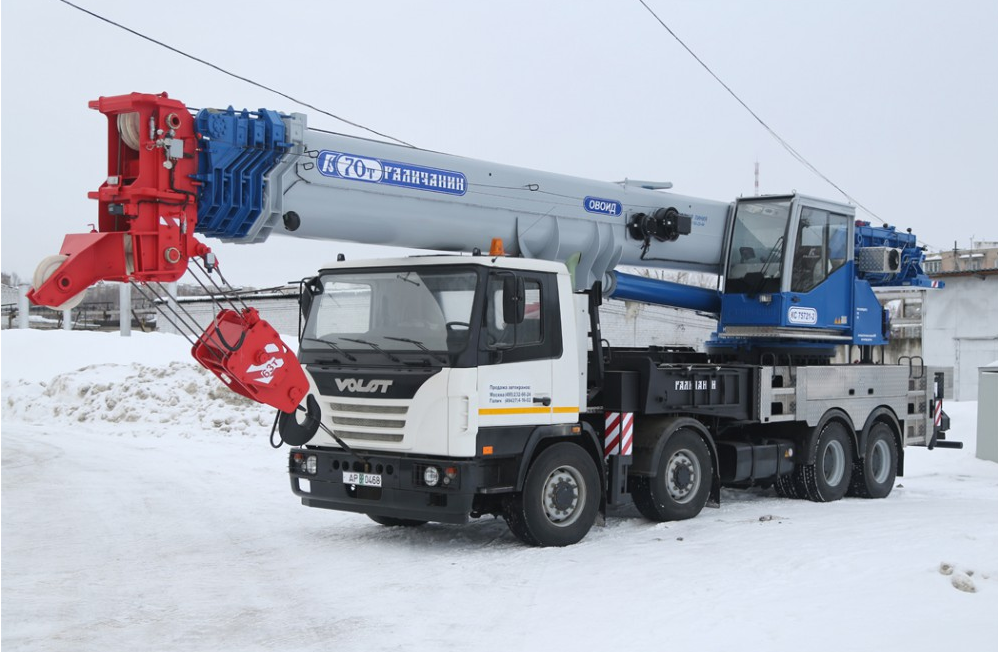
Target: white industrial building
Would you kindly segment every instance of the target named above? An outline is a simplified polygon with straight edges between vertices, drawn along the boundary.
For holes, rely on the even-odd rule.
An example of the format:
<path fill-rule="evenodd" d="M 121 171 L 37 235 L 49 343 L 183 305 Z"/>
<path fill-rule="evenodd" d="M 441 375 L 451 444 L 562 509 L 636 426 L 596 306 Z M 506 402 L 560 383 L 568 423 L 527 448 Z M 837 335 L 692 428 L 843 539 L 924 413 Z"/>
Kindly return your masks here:
<path fill-rule="evenodd" d="M 998 360 L 998 269 L 941 273 L 932 277 L 945 282 L 944 290 L 926 290 L 922 311 L 923 331 L 923 357 L 929 365 L 952 367 L 954 371 L 954 399 L 959 400 L 978 400 L 978 369 Z M 998 395 L 991 399 L 998 401 Z"/>

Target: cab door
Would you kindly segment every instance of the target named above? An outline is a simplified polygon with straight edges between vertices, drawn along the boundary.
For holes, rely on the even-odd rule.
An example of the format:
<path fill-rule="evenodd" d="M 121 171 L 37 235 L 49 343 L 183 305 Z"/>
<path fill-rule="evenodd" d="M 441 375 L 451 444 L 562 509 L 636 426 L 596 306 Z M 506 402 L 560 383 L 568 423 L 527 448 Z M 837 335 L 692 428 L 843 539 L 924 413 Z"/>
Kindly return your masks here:
<path fill-rule="evenodd" d="M 559 321 L 559 306 L 555 274 L 495 269 L 489 275 L 479 347 L 479 427 L 552 424 L 557 407 L 554 394 L 553 362 L 562 355 L 563 346 Z M 508 296 L 519 285 L 523 294 L 517 298 Z M 516 301 L 522 301 L 522 308 L 517 306 Z"/>

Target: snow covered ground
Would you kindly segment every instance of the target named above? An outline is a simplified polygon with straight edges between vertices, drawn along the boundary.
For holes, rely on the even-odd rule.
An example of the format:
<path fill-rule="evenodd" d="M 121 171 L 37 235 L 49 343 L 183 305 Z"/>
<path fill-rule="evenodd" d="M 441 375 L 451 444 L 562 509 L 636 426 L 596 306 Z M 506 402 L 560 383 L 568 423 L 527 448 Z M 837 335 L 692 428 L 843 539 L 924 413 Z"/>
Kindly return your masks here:
<path fill-rule="evenodd" d="M 634 509 L 620 509 L 578 545 L 564 549 L 532 549 L 517 543 L 501 521 L 487 519 L 465 526 L 431 524 L 412 530 L 380 527 L 362 516 L 304 508 L 289 492 L 284 453 L 267 445 L 272 412 L 232 396 L 188 357 L 186 341 L 169 335 L 4 331 L 2 335 L 2 644 L 5 650 L 544 650 L 649 649 L 724 650 L 998 650 L 998 464 L 974 459 L 976 403 L 949 403 L 953 438 L 966 442 L 964 451 L 908 449 L 905 475 L 887 500 L 816 504 L 777 498 L 771 491 L 725 492 L 721 509 L 709 509 L 692 521 L 658 525 L 642 520 Z"/>

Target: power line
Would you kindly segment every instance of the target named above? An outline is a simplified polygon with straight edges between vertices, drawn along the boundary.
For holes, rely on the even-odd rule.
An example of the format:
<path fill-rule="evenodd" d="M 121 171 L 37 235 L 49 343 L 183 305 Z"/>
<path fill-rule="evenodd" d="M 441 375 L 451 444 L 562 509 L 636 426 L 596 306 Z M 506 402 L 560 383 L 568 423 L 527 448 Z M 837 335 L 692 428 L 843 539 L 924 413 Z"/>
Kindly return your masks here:
<path fill-rule="evenodd" d="M 58 0 L 62 3 L 109 24 L 194 61 L 214 69 L 224 74 L 280 96 L 300 105 L 308 108 L 342 122 L 381 137 L 386 138 L 408 147 L 414 147 L 413 145 L 403 140 L 375 130 L 337 115 L 246 77 L 232 72 L 212 63 L 177 48 L 169 45 L 87 9 L 66 0 Z"/>
<path fill-rule="evenodd" d="M 795 159 L 838 191 L 851 202 L 871 216 L 882 222 L 884 221 L 875 213 L 853 197 L 819 170 L 785 140 L 754 111 L 683 41 L 651 8 L 644 0 L 638 0 L 657 21 L 700 65 Z"/>

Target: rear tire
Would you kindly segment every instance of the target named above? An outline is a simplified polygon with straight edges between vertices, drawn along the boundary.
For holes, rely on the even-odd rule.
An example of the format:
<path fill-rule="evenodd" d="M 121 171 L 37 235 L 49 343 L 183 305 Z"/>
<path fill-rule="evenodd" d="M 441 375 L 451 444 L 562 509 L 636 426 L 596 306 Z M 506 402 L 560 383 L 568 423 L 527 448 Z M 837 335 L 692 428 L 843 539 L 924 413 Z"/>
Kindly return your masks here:
<path fill-rule="evenodd" d="M 845 426 L 839 422 L 833 421 L 826 424 L 819 435 L 816 445 L 815 460 L 813 464 L 802 465 L 795 470 L 795 477 L 799 481 L 798 489 L 803 488 L 807 498 L 814 502 L 830 502 L 842 499 L 851 484 L 853 457 L 853 446 Z"/>
<path fill-rule="evenodd" d="M 854 463 L 849 495 L 865 498 L 886 498 L 891 492 L 896 478 L 898 457 L 897 444 L 890 426 L 882 422 L 873 424 L 868 437 L 864 457 Z"/>
<path fill-rule="evenodd" d="M 378 516 L 369 514 L 366 516 L 376 523 L 383 526 L 394 527 L 417 527 L 425 524 L 428 521 L 392 517 Z"/>
<path fill-rule="evenodd" d="M 687 428 L 683 428 L 676 431 L 663 446 L 655 477 L 637 477 L 632 480 L 631 492 L 636 507 L 643 516 L 654 521 L 672 521 L 692 518 L 699 514 L 709 498 L 713 474 L 712 459 L 706 444 L 696 432 Z"/>
<path fill-rule="evenodd" d="M 595 521 L 599 505 L 601 492 L 600 476 L 592 457 L 578 445 L 561 441 L 542 451 L 530 465 L 522 491 L 509 499 L 505 504 L 504 517 L 512 533 L 525 544 L 536 546 L 566 546 L 576 543 L 586 536 Z"/>
<path fill-rule="evenodd" d="M 798 483 L 795 473 L 789 473 L 778 477 L 774 483 L 774 487 L 778 496 L 790 499 L 799 499 L 803 497 L 798 490 Z"/>

